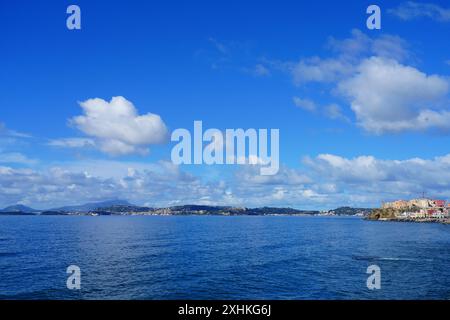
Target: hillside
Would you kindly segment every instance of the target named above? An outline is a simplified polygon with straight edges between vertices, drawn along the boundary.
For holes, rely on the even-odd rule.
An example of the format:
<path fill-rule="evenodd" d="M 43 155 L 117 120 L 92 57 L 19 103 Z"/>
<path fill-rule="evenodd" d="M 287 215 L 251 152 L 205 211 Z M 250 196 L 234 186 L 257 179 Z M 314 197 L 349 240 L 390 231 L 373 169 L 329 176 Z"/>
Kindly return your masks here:
<path fill-rule="evenodd" d="M 34 213 L 39 212 L 38 210 L 22 205 L 18 204 L 18 205 L 9 206 L 5 208 L 0 210 L 0 212 L 11 212 L 9 213 L 15 212 L 19 212 Z"/>
<path fill-rule="evenodd" d="M 372 211 L 367 217 L 368 220 L 372 220 L 389 219 L 395 219 L 397 214 L 398 214 L 398 210 L 392 209 L 393 208 L 389 208 L 387 209 L 373 209 Z"/>

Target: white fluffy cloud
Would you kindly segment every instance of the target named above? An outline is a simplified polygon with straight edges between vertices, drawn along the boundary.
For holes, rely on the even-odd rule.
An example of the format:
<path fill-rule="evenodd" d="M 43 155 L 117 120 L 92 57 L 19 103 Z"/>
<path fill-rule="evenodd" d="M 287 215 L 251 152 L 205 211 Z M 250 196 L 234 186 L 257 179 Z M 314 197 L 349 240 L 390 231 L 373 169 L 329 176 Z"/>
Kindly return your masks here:
<path fill-rule="evenodd" d="M 302 59 L 296 63 L 278 63 L 281 69 L 290 73 L 296 85 L 303 86 L 309 83 L 320 83 L 325 86 L 320 90 L 329 90 L 331 98 L 343 98 L 353 112 L 359 125 L 368 132 L 379 134 L 394 132 L 436 130 L 443 132 L 450 132 L 450 84 L 449 77 L 438 75 L 428 75 L 414 67 L 407 65 L 407 61 L 414 60 L 408 48 L 408 44 L 398 36 L 386 35 L 372 38 L 357 30 L 353 30 L 350 38 L 341 40 L 330 38 L 328 42 L 328 48 L 336 55 L 328 58 L 313 57 Z M 321 108 L 321 113 L 330 118 L 350 121 L 341 107 L 334 103 L 324 107 L 319 107 L 314 101 L 295 97 L 294 102 L 297 106 L 310 112 Z"/>
<path fill-rule="evenodd" d="M 167 137 L 167 128 L 160 116 L 151 113 L 139 115 L 136 109 L 132 103 L 124 98 L 125 97 L 113 97 L 110 102 L 97 98 L 88 100 L 80 103 L 81 108 L 83 109 L 84 115 L 79 116 L 72 118 L 70 122 L 77 128 L 95 141 L 95 145 L 102 151 L 112 155 L 141 154 L 145 154 L 149 151 L 148 146 L 154 144 L 162 143 L 166 141 Z M 90 144 L 89 140 L 85 140 L 67 139 L 62 141 L 53 142 L 53 144 L 59 145 L 74 146 L 78 147 L 81 142 Z"/>
<path fill-rule="evenodd" d="M 408 1 L 401 4 L 397 7 L 389 10 L 388 12 L 398 17 L 403 20 L 410 20 L 423 17 L 430 18 L 442 22 L 446 22 L 450 21 L 450 8 L 445 8 L 433 3 L 425 3 L 410 1 Z"/>
<path fill-rule="evenodd" d="M 376 38 L 371 38 L 359 30 L 352 30 L 351 37 L 342 40 L 331 38 L 328 41 L 327 47 L 337 55 L 329 58 L 311 57 L 302 59 L 295 63 L 291 63 L 283 64 L 284 68 L 291 72 L 295 85 L 302 85 L 309 82 L 328 83 L 336 82 L 353 74 L 361 60 L 365 57 L 370 56 L 377 56 L 402 61 L 410 57 L 406 41 L 397 36 L 389 35 L 383 35 Z"/>
<path fill-rule="evenodd" d="M 437 128 L 446 130 L 450 129 L 450 114 L 446 99 L 449 92 L 449 83 L 445 78 L 435 75 L 427 75 L 412 67 L 403 65 L 393 60 L 375 57 L 362 61 L 355 75 L 339 83 L 339 91 L 350 100 L 352 109 L 355 113 L 360 125 L 368 131 L 376 133 L 395 132 L 410 130 L 423 130 L 431 128 Z"/>

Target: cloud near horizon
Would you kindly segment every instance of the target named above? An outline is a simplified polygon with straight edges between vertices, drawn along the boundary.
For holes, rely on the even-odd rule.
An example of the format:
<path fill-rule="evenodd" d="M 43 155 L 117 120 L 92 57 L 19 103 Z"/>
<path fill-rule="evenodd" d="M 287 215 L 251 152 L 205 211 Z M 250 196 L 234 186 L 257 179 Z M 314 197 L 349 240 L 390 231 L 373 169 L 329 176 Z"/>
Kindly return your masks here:
<path fill-rule="evenodd" d="M 29 158 L 25 155 L 21 153 L 17 152 L 10 152 L 2 153 L 0 149 L 0 163 L 12 164 L 31 165 L 38 163 L 39 162 L 35 159 L 31 159 Z"/>
<path fill-rule="evenodd" d="M 19 168 L 0 166 L 0 207 L 16 204 L 23 204 L 40 209 L 120 198 L 135 204 L 160 207 L 185 204 L 221 205 L 255 207 L 262 206 L 288 206 L 307 209 L 329 209 L 341 206 L 351 206 L 364 207 L 379 206 L 382 201 L 416 197 L 426 190 L 429 196 L 450 200 L 450 154 L 430 159 L 414 158 L 402 160 L 388 160 L 367 156 L 348 158 L 331 154 L 320 154 L 313 158 L 305 157 L 302 162 L 302 167 L 292 168 L 281 166 L 278 174 L 274 176 L 260 176 L 258 166 L 240 166 L 233 170 L 235 174 L 212 180 L 206 180 L 166 161 L 161 161 L 149 164 L 103 160 L 79 161 L 41 169 Z"/>
<path fill-rule="evenodd" d="M 430 196 L 443 198 L 448 200 L 450 196 L 450 154 L 429 159 L 415 158 L 400 160 L 392 160 L 378 159 L 372 156 L 360 156 L 353 158 L 347 158 L 331 154 L 321 154 L 314 158 L 305 157 L 303 162 L 313 172 L 315 177 L 321 177 L 322 183 L 334 185 L 337 191 L 349 193 L 350 198 L 370 199 L 370 203 L 380 203 L 387 200 L 416 197 L 426 190 Z"/>

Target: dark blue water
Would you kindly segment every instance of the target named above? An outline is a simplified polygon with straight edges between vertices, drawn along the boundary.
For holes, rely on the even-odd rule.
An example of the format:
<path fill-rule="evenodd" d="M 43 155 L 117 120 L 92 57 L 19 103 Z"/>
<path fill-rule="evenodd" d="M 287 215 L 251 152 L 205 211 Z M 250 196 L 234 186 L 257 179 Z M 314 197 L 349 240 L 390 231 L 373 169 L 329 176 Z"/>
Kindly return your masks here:
<path fill-rule="evenodd" d="M 25 299 L 450 299 L 450 225 L 379 222 L 370 222 L 355 218 L 289 217 L 175 217 L 171 216 L 99 217 L 4 217 L 0 218 L 0 298 Z M 81 268 L 81 291 L 71 291 L 66 288 L 66 267 L 74 264 Z M 367 266 L 377 264 L 381 269 L 381 289 L 373 291 L 366 289 Z"/>

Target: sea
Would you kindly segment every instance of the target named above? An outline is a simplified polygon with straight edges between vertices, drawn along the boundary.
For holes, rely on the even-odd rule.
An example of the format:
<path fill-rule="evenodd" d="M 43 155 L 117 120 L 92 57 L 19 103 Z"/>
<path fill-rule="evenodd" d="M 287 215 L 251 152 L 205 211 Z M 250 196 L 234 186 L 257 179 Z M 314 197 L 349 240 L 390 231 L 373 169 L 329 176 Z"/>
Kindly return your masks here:
<path fill-rule="evenodd" d="M 358 299 L 371 300 L 450 299 L 450 225 L 430 223 L 378 222 L 355 217 L 251 216 L 0 216 L 0 299 L 130 299 L 134 300 L 173 299 L 227 299 L 350 300 Z M 72 273 L 67 273 L 69 265 L 79 268 L 79 290 L 67 285 Z M 367 286 L 373 279 L 373 266 L 378 267 L 379 287 Z"/>

